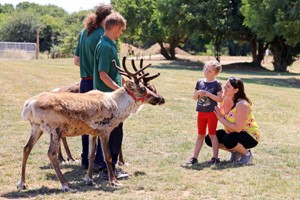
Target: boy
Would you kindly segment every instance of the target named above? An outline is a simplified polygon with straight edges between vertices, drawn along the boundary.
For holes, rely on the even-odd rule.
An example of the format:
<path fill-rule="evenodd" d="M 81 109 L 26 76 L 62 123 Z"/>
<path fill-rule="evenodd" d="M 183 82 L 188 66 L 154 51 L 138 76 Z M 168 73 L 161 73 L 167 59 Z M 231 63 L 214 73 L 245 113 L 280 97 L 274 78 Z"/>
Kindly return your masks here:
<path fill-rule="evenodd" d="M 195 87 L 195 91 L 192 99 L 198 100 L 197 105 L 196 111 L 198 112 L 197 122 L 198 128 L 198 136 L 196 140 L 194 152 L 193 156 L 188 160 L 187 164 L 194 164 L 198 162 L 197 159 L 203 144 L 205 138 L 206 132 L 206 127 L 208 127 L 208 134 L 212 142 L 213 156 L 209 162 L 209 164 L 217 164 L 221 161 L 218 157 L 218 140 L 216 136 L 216 132 L 217 124 L 218 120 L 214 112 L 215 105 L 216 107 L 218 102 L 222 102 L 222 90 L 221 83 L 215 78 L 221 70 L 221 64 L 217 61 L 208 61 L 204 66 L 203 72 L 205 78 L 198 80 Z"/>

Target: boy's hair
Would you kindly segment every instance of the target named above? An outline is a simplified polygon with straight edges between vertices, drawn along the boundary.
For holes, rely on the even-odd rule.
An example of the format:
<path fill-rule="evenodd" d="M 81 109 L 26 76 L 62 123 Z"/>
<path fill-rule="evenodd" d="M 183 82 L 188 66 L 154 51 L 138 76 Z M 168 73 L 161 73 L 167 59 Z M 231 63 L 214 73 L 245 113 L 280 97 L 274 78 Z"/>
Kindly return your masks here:
<path fill-rule="evenodd" d="M 214 70 L 215 70 L 218 75 L 219 71 L 220 73 L 222 69 L 222 65 L 217 61 L 207 61 L 204 66 L 205 69 L 207 66 L 212 66 Z"/>
<path fill-rule="evenodd" d="M 110 30 L 115 26 L 126 26 L 126 21 L 121 14 L 115 11 L 113 11 L 106 19 L 105 26 L 106 30 Z"/>

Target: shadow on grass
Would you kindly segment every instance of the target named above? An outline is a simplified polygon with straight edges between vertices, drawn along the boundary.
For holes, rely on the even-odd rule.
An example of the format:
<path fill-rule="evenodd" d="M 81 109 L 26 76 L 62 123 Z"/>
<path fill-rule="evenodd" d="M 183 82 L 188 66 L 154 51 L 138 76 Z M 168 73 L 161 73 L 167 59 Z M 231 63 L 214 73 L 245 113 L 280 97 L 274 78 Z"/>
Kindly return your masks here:
<path fill-rule="evenodd" d="M 267 75 L 272 75 L 276 76 L 280 75 L 291 76 L 300 75 L 299 73 L 283 72 L 275 72 L 267 69 L 263 67 L 259 67 L 255 66 L 250 62 L 238 62 L 240 63 L 222 64 L 222 72 L 234 73 L 234 74 L 238 73 L 239 74 L 246 74 Z M 189 60 L 177 59 L 179 60 L 174 60 L 167 63 L 163 63 L 159 65 L 154 65 L 153 68 L 164 69 L 186 70 L 196 70 L 198 71 L 203 69 L 204 63 L 200 61 L 197 62 Z"/>
<path fill-rule="evenodd" d="M 245 83 L 248 83 L 255 84 L 272 86 L 276 87 L 293 88 L 300 88 L 300 76 L 299 79 L 295 78 L 274 78 L 266 77 L 256 78 L 252 77 L 254 78 L 244 78 L 240 79 Z M 221 80 L 225 81 L 228 79 L 219 77 L 218 79 Z"/>
<path fill-rule="evenodd" d="M 222 73 L 228 74 L 228 78 L 235 75 L 238 74 L 262 76 L 267 76 L 269 77 L 245 78 L 241 79 L 246 83 L 249 83 L 279 87 L 294 88 L 300 88 L 300 74 L 285 72 L 280 73 L 271 71 L 262 67 L 253 67 L 251 63 L 244 62 L 246 63 L 235 63 L 231 64 L 223 65 L 222 69 Z M 197 71 L 202 70 L 203 66 L 203 62 L 194 62 L 187 60 L 177 60 L 175 61 L 171 61 L 170 63 L 162 64 L 158 66 L 154 66 L 154 68 L 163 69 L 188 70 Z M 219 78 L 217 79 L 226 81 L 227 78 Z M 285 77 L 281 78 L 277 78 L 284 75 Z M 298 76 L 299 74 L 299 78 L 295 78 L 294 76 Z M 289 76 L 293 76 L 294 77 L 286 78 Z"/>
<path fill-rule="evenodd" d="M 100 179 L 97 175 L 97 173 L 93 173 L 93 185 L 86 185 L 83 180 L 86 174 L 86 170 L 81 169 L 80 165 L 67 164 L 62 166 L 62 168 L 70 170 L 66 172 L 65 171 L 64 176 L 69 183 L 71 189 L 76 191 L 71 191 L 78 193 L 78 192 L 82 193 L 90 191 L 99 191 L 112 193 L 118 190 L 123 189 L 123 187 L 114 187 L 108 185 L 108 181 Z M 7 199 L 30 198 L 34 198 L 40 196 L 51 195 L 61 193 L 65 193 L 61 189 L 61 185 L 56 175 L 54 169 L 53 171 L 45 174 L 45 175 L 48 180 L 53 180 L 55 185 L 57 185 L 57 188 L 50 188 L 46 186 L 42 186 L 41 188 L 31 189 L 29 188 L 25 190 L 17 191 L 17 186 L 15 191 L 5 193 L 0 196 Z M 136 176 L 144 175 L 146 173 L 140 172 L 136 172 L 135 175 Z M 47 165 L 40 168 L 47 170 L 52 168 Z M 123 179 L 119 181 L 121 183 L 127 179 Z"/>
<path fill-rule="evenodd" d="M 230 168 L 237 168 L 244 167 L 245 165 L 238 164 L 229 162 L 230 161 L 223 161 L 216 165 L 209 164 L 206 162 L 199 163 L 191 165 L 181 165 L 181 167 L 187 169 L 191 170 L 195 170 L 199 171 L 204 169 L 207 168 L 211 168 L 213 170 L 222 170 Z M 253 165 L 254 164 L 250 164 L 246 166 L 249 166 Z"/>

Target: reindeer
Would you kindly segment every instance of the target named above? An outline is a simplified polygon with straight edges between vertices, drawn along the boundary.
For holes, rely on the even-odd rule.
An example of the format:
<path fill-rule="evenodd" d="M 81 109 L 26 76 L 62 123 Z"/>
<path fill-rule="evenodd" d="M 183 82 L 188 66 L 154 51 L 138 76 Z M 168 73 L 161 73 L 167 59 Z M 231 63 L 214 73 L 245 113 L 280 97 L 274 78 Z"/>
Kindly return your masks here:
<path fill-rule="evenodd" d="M 160 105 L 165 104 L 165 99 L 159 94 L 148 89 L 142 82 L 143 79 L 151 79 L 156 78 L 159 74 L 150 77 L 148 73 L 143 71 L 151 65 L 145 66 L 133 73 L 128 70 L 125 64 L 125 56 L 123 59 L 123 66 L 124 70 L 117 66 L 114 60 L 113 65 L 118 69 L 121 74 L 129 78 L 122 87 L 115 91 L 106 93 L 96 90 L 85 93 L 45 92 L 31 98 L 25 102 L 22 114 L 22 118 L 29 121 L 31 126 L 31 134 L 29 139 L 23 150 L 22 170 L 21 179 L 17 186 L 18 190 L 26 189 L 27 185 L 25 180 L 26 162 L 33 147 L 44 132 L 50 133 L 50 144 L 48 152 L 48 156 L 55 171 L 57 176 L 61 183 L 63 191 L 70 191 L 70 186 L 60 170 L 57 155 L 59 148 L 61 138 L 79 136 L 87 133 L 91 135 L 89 143 L 89 166 L 84 181 L 87 185 L 92 185 L 92 164 L 95 158 L 95 150 L 96 136 L 100 137 L 103 152 L 108 171 L 109 179 L 109 185 L 114 186 L 121 186 L 114 174 L 112 170 L 112 161 L 108 146 L 110 132 L 117 126 L 132 114 L 136 112 L 143 104 Z"/>
<path fill-rule="evenodd" d="M 74 83 L 52 90 L 54 92 L 66 92 L 79 93 L 80 91 L 80 83 Z M 153 92 L 156 92 L 156 90 L 154 86 L 149 81 L 159 76 L 160 75 L 159 73 L 151 77 L 143 76 L 142 81 L 144 82 L 142 82 L 147 88 Z M 67 161 L 76 161 L 72 155 L 68 145 L 67 141 L 65 137 L 62 137 L 62 142 L 67 155 Z M 126 165 L 126 163 L 122 152 L 122 148 L 121 147 L 119 154 L 118 161 L 119 166 Z M 66 161 L 62 155 L 61 146 L 60 147 L 58 153 L 58 159 L 60 163 L 64 163 Z M 136 68 L 134 60 L 131 60 L 132 66 L 136 73 L 139 70 Z M 140 70 L 143 66 L 143 59 L 141 59 L 140 62 Z M 126 62 L 126 57 L 124 57 L 122 65 L 124 66 Z M 141 74 L 144 74 L 144 71 L 142 71 Z"/>

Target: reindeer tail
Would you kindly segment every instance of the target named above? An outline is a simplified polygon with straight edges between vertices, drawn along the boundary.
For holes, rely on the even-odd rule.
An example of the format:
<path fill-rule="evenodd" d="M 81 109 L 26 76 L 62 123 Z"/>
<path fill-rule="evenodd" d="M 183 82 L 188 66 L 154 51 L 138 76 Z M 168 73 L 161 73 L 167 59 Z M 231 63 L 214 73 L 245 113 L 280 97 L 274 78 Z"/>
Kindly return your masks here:
<path fill-rule="evenodd" d="M 26 120 L 30 119 L 29 118 L 32 114 L 32 107 L 35 102 L 35 100 L 31 99 L 30 99 L 26 101 L 23 107 L 22 113 L 21 115 L 22 119 Z"/>

